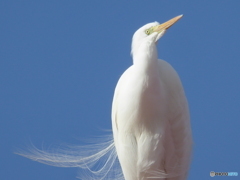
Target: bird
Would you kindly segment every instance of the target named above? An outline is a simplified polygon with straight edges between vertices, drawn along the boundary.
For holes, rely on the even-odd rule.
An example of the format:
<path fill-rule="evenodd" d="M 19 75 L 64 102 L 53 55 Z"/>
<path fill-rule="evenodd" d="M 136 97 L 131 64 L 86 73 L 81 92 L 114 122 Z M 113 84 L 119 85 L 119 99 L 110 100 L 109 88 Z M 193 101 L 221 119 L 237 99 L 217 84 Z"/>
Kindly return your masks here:
<path fill-rule="evenodd" d="M 168 28 L 182 18 L 182 14 L 162 24 L 155 22 L 144 25 L 134 33 L 132 41 L 132 49 L 133 65 L 128 68 L 121 76 L 117 84 L 114 95 L 112 109 L 112 126 L 116 150 L 123 173 L 126 180 L 164 179 L 171 180 L 183 180 L 187 178 L 188 171 L 191 159 L 192 143 L 192 137 L 188 105 L 182 84 L 178 75 L 170 64 L 162 60 L 158 60 L 157 43 L 164 34 Z"/>
<path fill-rule="evenodd" d="M 80 174 L 78 178 L 85 179 L 146 180 L 186 180 L 191 161 L 192 147 L 193 142 L 188 104 L 181 81 L 177 73 L 170 64 L 163 60 L 158 60 L 157 44 L 159 40 L 172 25 L 182 18 L 181 14 L 162 24 L 156 22 L 148 23 L 137 30 L 133 35 L 131 52 L 133 60 L 133 64 L 122 74 L 115 88 L 112 105 L 112 134 L 99 140 L 100 143 L 95 143 L 84 146 L 70 146 L 64 149 L 57 148 L 57 151 L 41 150 L 34 147 L 30 148 L 26 151 L 16 153 L 36 161 L 50 165 L 62 167 L 79 167 L 85 171 Z M 104 159 L 101 169 L 93 170 L 95 165 L 102 159 Z"/>

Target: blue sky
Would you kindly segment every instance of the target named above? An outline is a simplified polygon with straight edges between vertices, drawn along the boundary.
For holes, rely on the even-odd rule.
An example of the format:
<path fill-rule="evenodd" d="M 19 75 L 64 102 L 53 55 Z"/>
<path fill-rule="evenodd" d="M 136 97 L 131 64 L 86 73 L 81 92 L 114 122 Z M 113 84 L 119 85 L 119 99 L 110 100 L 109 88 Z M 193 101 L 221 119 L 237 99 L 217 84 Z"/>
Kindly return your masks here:
<path fill-rule="evenodd" d="M 45 179 L 72 180 L 77 176 L 77 168 L 60 168 L 44 165 L 19 156 L 12 153 L 18 148 L 23 148 L 31 142 L 38 147 L 64 143 L 80 144 L 82 139 L 106 134 L 100 129 L 111 129 L 111 103 L 115 86 L 119 77 L 132 63 L 130 52 L 131 39 L 134 32 L 144 24 L 155 21 L 162 22 L 181 14 L 185 15 L 177 24 L 170 28 L 158 44 L 159 58 L 166 60 L 176 69 L 182 80 L 189 103 L 194 141 L 194 150 L 189 179 L 200 180 L 210 179 L 209 172 L 240 172 L 240 130 L 240 72 L 240 52 L 239 48 L 240 44 L 239 1 L 208 0 L 196 1 L 180 1 L 176 0 L 166 1 L 161 0 L 157 1 L 61 1 L 20 1 L 2 0 L 0 4 L 0 137 L 0 180 L 41 180 Z M 240 177 L 214 177 L 218 179 L 236 179 Z"/>

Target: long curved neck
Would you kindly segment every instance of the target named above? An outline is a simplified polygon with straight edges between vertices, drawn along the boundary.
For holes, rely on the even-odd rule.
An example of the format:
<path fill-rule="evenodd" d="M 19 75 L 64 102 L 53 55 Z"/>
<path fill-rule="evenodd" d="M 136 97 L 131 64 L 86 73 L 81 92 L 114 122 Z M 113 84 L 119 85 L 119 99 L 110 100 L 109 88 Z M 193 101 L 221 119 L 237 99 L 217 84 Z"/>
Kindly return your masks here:
<path fill-rule="evenodd" d="M 133 57 L 133 62 L 134 66 L 139 66 L 139 69 L 146 71 L 147 70 L 151 70 L 156 69 L 153 67 L 158 67 L 158 58 L 157 48 L 155 42 L 144 42 L 136 49 L 135 50 L 132 55 Z"/>

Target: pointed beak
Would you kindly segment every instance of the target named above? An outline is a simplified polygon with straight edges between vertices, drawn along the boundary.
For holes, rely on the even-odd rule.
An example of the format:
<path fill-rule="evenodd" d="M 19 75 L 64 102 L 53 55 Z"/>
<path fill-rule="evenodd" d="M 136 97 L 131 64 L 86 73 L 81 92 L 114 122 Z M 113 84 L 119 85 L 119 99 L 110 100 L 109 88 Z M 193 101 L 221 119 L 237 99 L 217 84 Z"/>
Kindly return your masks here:
<path fill-rule="evenodd" d="M 154 32 L 160 32 L 166 30 L 172 26 L 174 24 L 180 19 L 181 19 L 183 15 L 178 15 L 180 16 L 177 16 L 173 18 L 166 22 L 154 27 Z"/>

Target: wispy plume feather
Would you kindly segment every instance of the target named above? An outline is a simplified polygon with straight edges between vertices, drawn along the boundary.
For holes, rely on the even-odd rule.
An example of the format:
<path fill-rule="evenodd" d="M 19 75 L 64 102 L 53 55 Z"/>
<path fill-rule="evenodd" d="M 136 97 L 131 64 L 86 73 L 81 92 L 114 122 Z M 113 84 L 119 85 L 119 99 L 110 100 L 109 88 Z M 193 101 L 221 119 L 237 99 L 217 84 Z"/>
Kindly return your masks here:
<path fill-rule="evenodd" d="M 67 145 L 58 147 L 53 147 L 45 149 L 39 149 L 32 145 L 26 150 L 21 150 L 15 153 L 38 162 L 53 166 L 62 167 L 77 167 L 81 169 L 78 176 L 79 179 L 87 180 L 91 179 L 102 180 L 110 179 L 119 180 L 124 180 L 122 172 L 118 159 L 112 135 L 99 138 L 92 139 L 91 142 L 86 145 L 80 146 Z"/>

